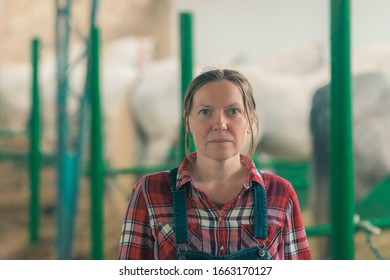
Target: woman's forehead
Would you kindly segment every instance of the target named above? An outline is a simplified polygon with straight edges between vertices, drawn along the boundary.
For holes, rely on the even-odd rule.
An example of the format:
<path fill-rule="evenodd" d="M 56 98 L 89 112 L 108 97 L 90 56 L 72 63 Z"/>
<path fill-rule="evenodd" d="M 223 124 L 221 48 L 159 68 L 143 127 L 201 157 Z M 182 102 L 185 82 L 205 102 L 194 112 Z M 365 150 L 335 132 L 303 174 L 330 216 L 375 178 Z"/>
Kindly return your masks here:
<path fill-rule="evenodd" d="M 228 103 L 235 104 L 233 103 L 243 104 L 243 99 L 242 94 L 238 86 L 232 82 L 227 80 L 223 80 L 221 81 L 217 81 L 208 83 L 199 88 L 195 93 L 193 99 L 193 103 L 199 105 L 199 103 Z"/>

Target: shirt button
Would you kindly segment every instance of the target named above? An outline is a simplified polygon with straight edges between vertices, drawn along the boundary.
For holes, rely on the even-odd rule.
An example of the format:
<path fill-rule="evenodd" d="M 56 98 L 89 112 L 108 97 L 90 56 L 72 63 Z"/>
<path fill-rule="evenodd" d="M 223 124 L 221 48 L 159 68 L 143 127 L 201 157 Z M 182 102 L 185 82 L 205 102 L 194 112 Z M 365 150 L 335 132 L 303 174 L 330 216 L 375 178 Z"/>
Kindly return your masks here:
<path fill-rule="evenodd" d="M 220 246 L 220 251 L 222 251 L 226 248 L 224 246 Z"/>
<path fill-rule="evenodd" d="M 218 217 L 218 222 L 221 222 L 222 221 L 222 217 Z"/>

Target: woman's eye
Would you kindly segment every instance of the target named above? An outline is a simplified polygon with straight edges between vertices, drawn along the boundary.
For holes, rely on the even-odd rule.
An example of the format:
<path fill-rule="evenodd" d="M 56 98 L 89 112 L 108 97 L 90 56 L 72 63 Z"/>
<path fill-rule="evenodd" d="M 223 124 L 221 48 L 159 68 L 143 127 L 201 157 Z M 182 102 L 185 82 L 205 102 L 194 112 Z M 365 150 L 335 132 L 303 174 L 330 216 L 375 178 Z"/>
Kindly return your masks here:
<path fill-rule="evenodd" d="M 199 114 L 202 115 L 208 115 L 210 111 L 209 109 L 203 109 L 199 111 Z"/>
<path fill-rule="evenodd" d="M 237 115 L 239 112 L 239 110 L 235 108 L 231 108 L 233 109 L 230 109 L 230 113 L 233 115 Z"/>

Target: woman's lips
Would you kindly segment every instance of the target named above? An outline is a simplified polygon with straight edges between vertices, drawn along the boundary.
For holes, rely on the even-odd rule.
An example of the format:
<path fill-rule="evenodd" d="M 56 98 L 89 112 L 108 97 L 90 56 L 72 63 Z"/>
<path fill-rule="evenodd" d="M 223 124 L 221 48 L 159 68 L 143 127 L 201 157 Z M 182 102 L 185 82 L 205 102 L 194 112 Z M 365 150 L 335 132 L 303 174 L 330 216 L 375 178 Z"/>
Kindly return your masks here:
<path fill-rule="evenodd" d="M 228 143 L 233 142 L 231 140 L 223 139 L 215 139 L 208 142 L 215 143 L 220 143 L 220 144 L 224 143 Z"/>

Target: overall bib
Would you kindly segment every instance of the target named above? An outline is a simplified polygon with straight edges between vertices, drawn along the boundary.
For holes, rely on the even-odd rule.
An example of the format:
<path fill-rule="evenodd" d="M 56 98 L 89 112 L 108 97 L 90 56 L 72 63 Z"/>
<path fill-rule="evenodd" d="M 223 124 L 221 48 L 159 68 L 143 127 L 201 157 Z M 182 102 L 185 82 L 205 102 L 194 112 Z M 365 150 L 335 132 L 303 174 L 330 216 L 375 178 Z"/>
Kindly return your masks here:
<path fill-rule="evenodd" d="M 188 260 L 269 260 L 271 258 L 264 244 L 258 243 L 256 247 L 247 248 L 222 256 L 216 256 L 206 252 L 186 249 L 189 243 L 188 236 L 187 207 L 186 202 L 186 195 L 187 185 L 183 186 L 181 189 L 177 190 L 176 185 L 177 172 L 178 168 L 170 170 L 171 176 L 171 188 L 173 199 L 174 223 L 174 230 L 176 238 L 176 246 L 177 250 L 176 255 L 176 259 L 183 260 L 187 259 Z M 267 212 L 266 193 L 265 188 L 254 182 L 254 220 L 255 238 L 265 240 L 267 237 Z"/>

